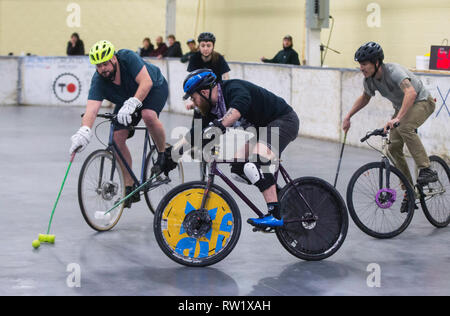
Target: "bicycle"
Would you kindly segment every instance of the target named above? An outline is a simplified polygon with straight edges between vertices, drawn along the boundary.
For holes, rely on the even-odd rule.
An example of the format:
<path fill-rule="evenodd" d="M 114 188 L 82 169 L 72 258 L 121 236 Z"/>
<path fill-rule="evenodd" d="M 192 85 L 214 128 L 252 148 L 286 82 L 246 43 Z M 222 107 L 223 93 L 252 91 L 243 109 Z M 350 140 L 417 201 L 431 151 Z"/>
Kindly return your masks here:
<path fill-rule="evenodd" d="M 375 150 L 381 153 L 381 161 L 368 163 L 359 168 L 351 177 L 347 190 L 347 205 L 351 216 L 356 225 L 365 233 L 376 238 L 392 238 L 403 232 L 409 225 L 413 217 L 416 206 L 416 197 L 420 200 L 423 212 L 430 223 L 439 228 L 446 227 L 450 221 L 450 169 L 444 160 L 437 156 L 430 156 L 431 169 L 437 171 L 439 180 L 424 186 L 417 183 L 413 188 L 403 173 L 397 168 L 392 165 L 394 160 L 388 149 L 389 141 L 388 136 L 389 132 L 385 133 L 383 127 L 367 133 L 360 141 L 365 142 Z M 382 136 L 381 151 L 369 144 L 368 139 L 373 136 Z M 400 209 L 403 190 L 408 201 L 408 211 L 401 214 Z"/>
<path fill-rule="evenodd" d="M 218 148 L 217 146 L 208 168 L 208 181 L 195 181 L 182 184 L 174 188 L 161 200 L 154 217 L 154 233 L 159 246 L 168 257 L 177 263 L 188 266 L 206 266 L 214 264 L 225 258 L 233 249 L 237 243 L 241 230 L 241 220 L 240 211 L 235 201 L 227 191 L 214 183 L 215 176 L 219 176 L 260 218 L 263 214 L 233 182 L 216 166 L 221 163 L 229 163 L 229 161 L 218 161 Z M 265 229 L 253 228 L 254 232 L 260 231 L 264 233 L 275 232 L 279 241 L 288 252 L 301 259 L 313 261 L 322 260 L 334 254 L 344 242 L 348 227 L 348 217 L 345 203 L 336 189 L 324 180 L 313 177 L 303 177 L 292 180 L 288 173 L 280 163 L 275 173 L 275 179 L 280 172 L 286 184 L 278 193 L 279 200 L 284 226 L 274 229 Z"/>
<path fill-rule="evenodd" d="M 124 166 L 131 176 L 135 187 L 141 187 L 136 193 L 143 195 L 150 212 L 154 213 L 160 197 L 177 185 L 184 182 L 184 172 L 182 162 L 178 163 L 176 176 L 155 175 L 151 174 L 151 167 L 157 160 L 157 150 L 145 126 L 129 127 L 131 134 L 136 130 L 145 130 L 145 136 L 142 156 L 141 175 L 140 181 L 125 160 L 113 138 L 117 115 L 110 113 L 96 115 L 107 120 L 96 125 L 95 136 L 103 144 L 97 134 L 97 128 L 102 124 L 110 122 L 109 141 L 105 149 L 100 149 L 93 152 L 87 157 L 82 166 L 79 177 L 78 186 L 78 200 L 82 214 L 88 225 L 96 231 L 108 231 L 116 225 L 122 214 L 124 207 L 123 200 L 126 196 L 123 171 L 118 162 L 117 157 L 121 160 Z M 113 209 L 111 209 L 120 202 L 122 203 Z M 149 151 L 147 156 L 148 147 Z"/>

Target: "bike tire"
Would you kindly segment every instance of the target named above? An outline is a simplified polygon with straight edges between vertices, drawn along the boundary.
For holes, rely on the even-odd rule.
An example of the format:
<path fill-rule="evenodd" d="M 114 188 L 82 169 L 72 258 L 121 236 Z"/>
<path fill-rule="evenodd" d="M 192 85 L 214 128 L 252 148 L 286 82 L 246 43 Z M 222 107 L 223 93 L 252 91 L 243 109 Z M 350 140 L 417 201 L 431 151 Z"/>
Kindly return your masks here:
<path fill-rule="evenodd" d="M 172 189 L 178 185 L 184 183 L 184 170 L 183 165 L 181 160 L 177 163 L 177 167 L 169 173 L 169 177 L 162 174 L 154 180 L 157 181 L 163 181 L 166 179 L 171 179 L 168 184 L 164 184 L 148 191 L 147 189 L 143 191 L 144 198 L 149 209 L 152 214 L 154 214 L 158 205 L 162 198 L 164 196 Z M 155 146 L 154 146 L 146 157 L 146 161 L 144 167 L 144 181 L 150 177 L 151 173 L 151 168 L 156 160 L 157 156 L 157 150 Z M 170 146 L 167 143 L 166 146 Z"/>
<path fill-rule="evenodd" d="M 78 199 L 81 212 L 88 225 L 95 230 L 101 232 L 111 230 L 118 222 L 123 212 L 124 202 L 107 215 L 103 214 L 115 205 L 119 200 L 125 196 L 125 185 L 123 173 L 113 155 L 110 151 L 101 149 L 93 152 L 87 157 L 82 166 L 79 177 L 78 186 Z M 109 181 L 108 178 L 112 169 L 112 162 L 115 162 L 113 181 Z M 102 179 L 100 182 L 100 170 L 102 175 Z"/>
<path fill-rule="evenodd" d="M 425 216 L 432 225 L 438 228 L 442 228 L 447 227 L 450 222 L 450 169 L 446 162 L 441 158 L 437 156 L 430 156 L 431 168 L 432 169 L 438 172 L 439 181 L 436 183 L 431 183 L 427 186 L 421 189 L 421 193 L 420 202 Z M 430 192 L 430 191 L 440 189 L 443 193 L 428 199 L 423 193 L 423 190 Z"/>
<path fill-rule="evenodd" d="M 206 205 L 207 209 L 212 221 L 211 228 L 203 237 L 197 238 L 188 235 L 183 224 L 188 214 L 200 207 L 206 183 L 199 181 L 194 181 L 179 185 L 170 191 L 161 201 L 156 211 L 154 219 L 154 233 L 159 246 L 164 253 L 172 260 L 182 265 L 194 267 L 202 267 L 214 264 L 224 259 L 233 249 L 237 243 L 241 230 L 241 218 L 238 206 L 233 198 L 222 188 L 213 184 L 209 192 L 210 196 Z"/>
<path fill-rule="evenodd" d="M 347 188 L 347 205 L 350 215 L 357 226 L 365 233 L 373 237 L 381 239 L 393 238 L 403 232 L 409 225 L 414 215 L 415 199 L 415 193 L 408 181 L 401 171 L 393 166 L 390 166 L 390 180 L 393 184 L 390 189 L 395 188 L 396 196 L 392 205 L 388 208 L 383 209 L 379 207 L 375 200 L 379 190 L 379 170 L 382 170 L 384 175 L 386 170 L 384 163 L 380 162 L 373 162 L 364 165 L 357 170 L 352 176 Z M 402 197 L 397 193 L 403 191 L 406 187 L 406 192 L 409 203 L 407 213 L 400 213 L 400 206 L 402 202 Z M 375 228 L 375 222 L 383 224 L 387 223 L 391 218 L 398 223 L 395 227 L 389 229 Z M 362 189 L 357 188 L 358 194 L 364 195 L 360 199 L 366 199 L 366 203 L 362 206 L 358 203 L 355 191 L 357 183 Z M 368 212 L 372 219 L 366 220 L 360 212 Z M 368 192 L 358 193 L 363 189 Z M 382 183 L 386 183 L 385 176 Z M 369 221 L 373 224 L 369 228 Z M 401 184 L 406 184 L 403 188 Z"/>
<path fill-rule="evenodd" d="M 303 260 L 312 261 L 322 260 L 331 256 L 341 247 L 346 237 L 348 228 L 348 216 L 346 207 L 344 201 L 337 190 L 329 183 L 321 179 L 313 177 L 303 177 L 294 180 L 283 188 L 279 193 L 279 201 L 283 219 L 285 222 L 283 227 L 276 229 L 276 236 L 285 249 L 293 255 Z M 318 217 L 317 221 L 314 224 L 294 221 L 309 212 L 308 208 L 297 192 L 298 189 Z"/>

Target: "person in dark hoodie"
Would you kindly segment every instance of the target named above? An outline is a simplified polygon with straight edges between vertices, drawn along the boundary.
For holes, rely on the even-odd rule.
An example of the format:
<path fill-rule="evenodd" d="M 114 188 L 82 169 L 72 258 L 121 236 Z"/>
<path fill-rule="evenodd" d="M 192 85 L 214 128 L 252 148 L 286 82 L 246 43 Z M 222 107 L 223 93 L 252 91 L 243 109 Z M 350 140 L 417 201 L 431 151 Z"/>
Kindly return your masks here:
<path fill-rule="evenodd" d="M 150 57 L 155 57 L 162 58 L 166 52 L 168 48 L 166 44 L 163 41 L 163 40 L 162 36 L 158 36 L 156 39 L 157 48 L 150 53 Z"/>
<path fill-rule="evenodd" d="M 167 39 L 168 43 L 168 48 L 166 52 L 163 56 L 166 57 L 177 57 L 179 58 L 183 56 L 180 42 L 176 40 L 175 36 L 171 34 L 172 35 L 168 35 Z"/>
<path fill-rule="evenodd" d="M 298 54 L 292 47 L 293 47 L 292 37 L 290 35 L 286 35 L 283 39 L 283 49 L 276 54 L 274 58 L 271 59 L 267 59 L 264 57 L 261 58 L 261 61 L 265 63 L 291 64 L 292 65 L 300 65 Z"/>
<path fill-rule="evenodd" d="M 85 54 L 84 45 L 83 41 L 80 38 L 78 33 L 73 33 L 71 36 L 71 40 L 67 42 L 67 47 L 66 51 L 68 56 L 79 55 L 83 55 Z"/>

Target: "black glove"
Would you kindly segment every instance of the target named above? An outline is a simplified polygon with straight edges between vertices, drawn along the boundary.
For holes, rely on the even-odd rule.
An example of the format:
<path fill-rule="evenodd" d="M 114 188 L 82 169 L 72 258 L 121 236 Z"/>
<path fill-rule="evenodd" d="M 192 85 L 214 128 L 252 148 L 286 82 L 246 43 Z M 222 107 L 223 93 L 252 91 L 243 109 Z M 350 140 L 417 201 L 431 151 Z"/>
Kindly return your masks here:
<path fill-rule="evenodd" d="M 165 157 L 165 165 L 164 172 L 167 177 L 168 175 L 169 172 L 177 167 L 177 162 L 175 162 L 172 158 L 171 153 L 173 146 L 169 146 L 165 151 L 164 153 Z"/>
<path fill-rule="evenodd" d="M 164 171 L 165 163 L 165 156 L 166 158 L 165 152 L 158 152 L 158 156 L 156 161 L 152 167 L 151 170 L 152 175 L 156 175 L 161 173 Z"/>

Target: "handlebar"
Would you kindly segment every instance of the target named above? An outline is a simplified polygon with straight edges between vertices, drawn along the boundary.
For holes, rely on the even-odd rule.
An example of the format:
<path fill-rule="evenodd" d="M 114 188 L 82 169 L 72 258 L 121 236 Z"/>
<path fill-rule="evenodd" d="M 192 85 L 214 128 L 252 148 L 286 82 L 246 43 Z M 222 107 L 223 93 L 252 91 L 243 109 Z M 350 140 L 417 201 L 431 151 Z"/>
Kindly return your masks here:
<path fill-rule="evenodd" d="M 359 141 L 362 142 L 364 142 L 370 138 L 370 137 L 375 136 L 379 136 L 386 137 L 387 135 L 388 134 L 384 132 L 384 128 L 378 128 L 380 129 L 376 129 L 371 132 L 367 132 L 369 133 Z M 394 126 L 395 129 L 397 127 L 401 124 L 399 123 L 395 123 Z M 387 130 L 391 129 L 388 126 Z"/>
<path fill-rule="evenodd" d="M 102 114 L 98 113 L 97 116 L 98 117 L 107 119 L 111 120 L 116 119 L 117 115 L 117 114 L 110 113 L 106 113 Z M 84 117 L 85 113 L 84 113 L 80 115 L 82 116 L 80 117 Z"/>

